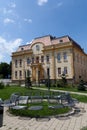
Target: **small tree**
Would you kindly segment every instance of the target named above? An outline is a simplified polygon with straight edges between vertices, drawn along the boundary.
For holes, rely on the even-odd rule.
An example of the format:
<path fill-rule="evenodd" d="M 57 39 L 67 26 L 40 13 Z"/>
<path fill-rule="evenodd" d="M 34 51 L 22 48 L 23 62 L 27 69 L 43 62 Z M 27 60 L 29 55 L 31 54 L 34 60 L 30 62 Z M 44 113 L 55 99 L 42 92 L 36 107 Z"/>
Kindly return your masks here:
<path fill-rule="evenodd" d="M 30 88 L 32 86 L 31 82 L 31 78 L 29 77 L 28 76 L 25 80 L 25 87 Z"/>
<path fill-rule="evenodd" d="M 84 81 L 82 80 L 81 79 L 78 86 L 78 90 L 86 91 L 85 90 Z"/>
<path fill-rule="evenodd" d="M 4 89 L 4 85 L 1 81 L 0 84 L 0 89 Z"/>
<path fill-rule="evenodd" d="M 58 87 L 65 87 L 67 85 L 67 81 L 66 76 L 67 75 L 63 74 L 61 75 L 61 79 L 57 80 L 56 85 Z"/>
<path fill-rule="evenodd" d="M 62 84 L 65 86 L 67 83 L 66 75 L 64 74 L 62 74 Z"/>

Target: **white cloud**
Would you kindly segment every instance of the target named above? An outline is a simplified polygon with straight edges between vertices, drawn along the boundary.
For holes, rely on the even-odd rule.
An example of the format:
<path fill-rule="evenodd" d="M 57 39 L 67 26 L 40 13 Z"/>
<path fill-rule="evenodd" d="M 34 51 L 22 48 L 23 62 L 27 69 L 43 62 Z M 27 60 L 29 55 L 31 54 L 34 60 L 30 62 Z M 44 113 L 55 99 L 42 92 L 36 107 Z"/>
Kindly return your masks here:
<path fill-rule="evenodd" d="M 16 39 L 12 41 L 8 41 L 2 37 L 0 37 L 0 62 L 4 61 L 5 56 L 6 57 L 9 57 L 10 58 L 12 52 L 14 52 L 18 47 L 19 46 L 21 45 L 22 41 L 22 39 L 20 38 Z"/>
<path fill-rule="evenodd" d="M 16 8 L 16 4 L 13 2 L 12 1 L 9 5 L 9 7 L 14 8 Z"/>
<path fill-rule="evenodd" d="M 30 23 L 32 23 L 32 19 L 26 19 L 25 17 L 24 21 Z"/>
<path fill-rule="evenodd" d="M 39 0 L 37 1 L 39 6 L 42 6 L 48 2 L 48 0 Z"/>
<path fill-rule="evenodd" d="M 32 44 L 32 43 L 34 39 L 30 40 L 32 41 L 26 43 L 26 45 L 31 44 Z"/>
<path fill-rule="evenodd" d="M 3 22 L 5 23 L 3 24 L 14 23 L 16 22 L 12 19 L 6 18 L 5 18 Z"/>
<path fill-rule="evenodd" d="M 12 11 L 14 10 L 10 9 L 3 8 L 2 10 L 3 14 L 7 15 L 8 14 L 12 14 L 14 12 Z"/>

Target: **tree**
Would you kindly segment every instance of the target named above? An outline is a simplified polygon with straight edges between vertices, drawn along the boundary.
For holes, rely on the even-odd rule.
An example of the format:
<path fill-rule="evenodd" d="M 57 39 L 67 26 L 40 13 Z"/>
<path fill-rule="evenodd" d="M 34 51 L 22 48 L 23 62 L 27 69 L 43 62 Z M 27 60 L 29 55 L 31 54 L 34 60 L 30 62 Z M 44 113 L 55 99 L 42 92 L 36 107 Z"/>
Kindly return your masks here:
<path fill-rule="evenodd" d="M 78 90 L 86 91 L 84 90 L 86 89 L 84 85 L 84 81 L 81 79 L 78 86 Z"/>
<path fill-rule="evenodd" d="M 32 86 L 31 79 L 30 77 L 26 77 L 25 82 L 25 87 L 30 88 Z"/>
<path fill-rule="evenodd" d="M 64 74 L 62 74 L 62 82 L 64 86 L 68 83 L 67 82 L 66 75 Z"/>
<path fill-rule="evenodd" d="M 1 62 L 0 67 L 0 78 L 9 78 L 9 77 L 11 74 L 11 63 L 9 64 L 5 62 Z"/>

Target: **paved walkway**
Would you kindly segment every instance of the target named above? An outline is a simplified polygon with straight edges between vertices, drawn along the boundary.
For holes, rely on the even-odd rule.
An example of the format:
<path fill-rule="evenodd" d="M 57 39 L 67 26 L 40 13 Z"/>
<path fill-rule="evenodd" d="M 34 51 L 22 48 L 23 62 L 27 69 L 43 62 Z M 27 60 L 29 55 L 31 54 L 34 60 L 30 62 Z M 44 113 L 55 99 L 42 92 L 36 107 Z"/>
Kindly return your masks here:
<path fill-rule="evenodd" d="M 83 103 L 79 103 L 75 105 L 78 107 L 83 109 L 82 110 L 80 113 L 67 117 L 52 118 L 48 119 L 49 118 L 40 119 L 36 120 L 35 118 L 27 118 L 16 116 L 15 116 L 8 114 L 7 109 L 6 107 L 4 110 L 3 126 L 3 127 L 0 128 L 0 130 L 79 130 L 83 127 L 87 125 L 87 104 Z"/>

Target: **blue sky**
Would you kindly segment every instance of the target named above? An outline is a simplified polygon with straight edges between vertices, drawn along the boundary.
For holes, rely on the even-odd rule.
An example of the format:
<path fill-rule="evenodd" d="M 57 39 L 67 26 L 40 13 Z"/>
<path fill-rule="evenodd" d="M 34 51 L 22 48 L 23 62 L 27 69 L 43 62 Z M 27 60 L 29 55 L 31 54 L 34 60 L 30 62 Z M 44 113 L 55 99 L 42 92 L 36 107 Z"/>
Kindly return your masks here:
<path fill-rule="evenodd" d="M 87 15 L 86 17 L 87 9 L 87 0 L 0 0 L 0 62 L 8 62 L 8 64 L 11 60 L 11 53 L 15 51 L 18 47 L 20 45 L 28 44 L 33 39 L 40 36 L 49 35 L 49 34 L 58 37 L 68 35 L 78 43 L 79 43 L 82 48 L 84 48 L 84 50 L 87 54 Z"/>

